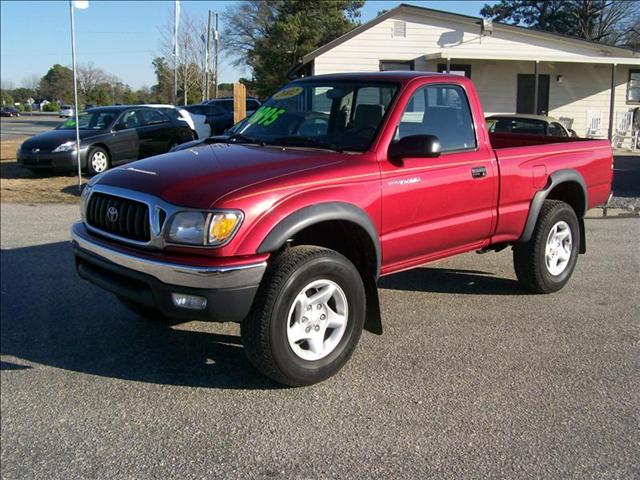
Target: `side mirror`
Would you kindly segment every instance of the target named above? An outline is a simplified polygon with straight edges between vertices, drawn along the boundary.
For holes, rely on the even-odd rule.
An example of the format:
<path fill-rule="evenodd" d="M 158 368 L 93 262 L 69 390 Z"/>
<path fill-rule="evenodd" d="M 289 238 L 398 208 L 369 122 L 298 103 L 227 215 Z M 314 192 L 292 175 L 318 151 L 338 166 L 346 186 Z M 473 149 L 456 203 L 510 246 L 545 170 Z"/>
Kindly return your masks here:
<path fill-rule="evenodd" d="M 403 138 L 398 141 L 394 142 L 389 146 L 388 153 L 388 158 L 394 161 L 399 161 L 405 158 L 431 158 L 438 157 L 441 153 L 441 147 L 439 139 L 433 135 L 411 135 Z"/>
<path fill-rule="evenodd" d="M 121 123 L 117 123 L 117 124 L 113 126 L 112 131 L 113 132 L 121 131 L 122 130 L 126 128 L 126 126 L 125 125 Z"/>

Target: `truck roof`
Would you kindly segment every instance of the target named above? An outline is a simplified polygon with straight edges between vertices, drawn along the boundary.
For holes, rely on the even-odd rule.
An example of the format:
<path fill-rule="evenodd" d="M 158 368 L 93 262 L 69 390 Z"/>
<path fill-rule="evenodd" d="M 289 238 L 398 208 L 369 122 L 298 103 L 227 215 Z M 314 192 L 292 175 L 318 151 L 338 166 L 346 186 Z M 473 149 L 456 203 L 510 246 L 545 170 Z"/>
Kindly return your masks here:
<path fill-rule="evenodd" d="M 418 71 L 398 71 L 357 72 L 328 74 L 306 77 L 296 80 L 296 82 L 314 81 L 318 80 L 337 81 L 378 81 L 406 83 L 417 78 L 436 78 L 441 79 L 446 78 L 459 80 L 462 78 L 467 78 L 459 75 L 432 72 Z"/>

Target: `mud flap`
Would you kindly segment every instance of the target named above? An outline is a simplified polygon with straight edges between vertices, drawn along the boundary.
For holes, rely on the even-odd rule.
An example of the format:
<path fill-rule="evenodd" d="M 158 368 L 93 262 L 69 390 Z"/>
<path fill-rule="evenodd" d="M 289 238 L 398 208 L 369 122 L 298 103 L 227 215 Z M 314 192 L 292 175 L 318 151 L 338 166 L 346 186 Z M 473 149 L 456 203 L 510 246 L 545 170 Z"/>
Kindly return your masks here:
<path fill-rule="evenodd" d="M 376 335 L 382 335 L 383 331 L 381 317 L 378 292 L 376 279 L 371 275 L 364 275 L 363 280 L 366 298 L 366 316 L 364 329 Z"/>

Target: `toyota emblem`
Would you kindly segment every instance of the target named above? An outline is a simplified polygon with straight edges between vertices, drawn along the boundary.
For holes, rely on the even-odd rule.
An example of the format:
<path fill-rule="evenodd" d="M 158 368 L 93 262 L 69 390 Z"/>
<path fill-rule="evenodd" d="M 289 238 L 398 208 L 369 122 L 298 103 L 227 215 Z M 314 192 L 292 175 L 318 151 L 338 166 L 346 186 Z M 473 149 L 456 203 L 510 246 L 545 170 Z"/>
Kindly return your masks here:
<path fill-rule="evenodd" d="M 115 223 L 118 219 L 119 213 L 116 207 L 112 206 L 107 209 L 107 220 L 112 223 Z"/>

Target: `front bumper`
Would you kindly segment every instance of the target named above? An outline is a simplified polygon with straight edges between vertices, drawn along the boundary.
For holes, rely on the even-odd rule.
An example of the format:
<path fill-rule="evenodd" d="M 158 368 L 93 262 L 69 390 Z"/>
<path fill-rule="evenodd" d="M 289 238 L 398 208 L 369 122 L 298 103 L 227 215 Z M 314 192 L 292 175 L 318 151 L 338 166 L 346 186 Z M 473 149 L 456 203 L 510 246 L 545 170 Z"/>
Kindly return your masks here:
<path fill-rule="evenodd" d="M 120 297 L 135 303 L 157 309 L 167 316 L 186 320 L 241 321 L 248 314 L 266 267 L 266 261 L 230 266 L 198 266 L 157 260 L 136 255 L 114 247 L 90 234 L 82 222 L 76 222 L 71 229 L 72 242 L 78 274 L 83 278 Z M 194 310 L 175 306 L 172 300 L 172 293 L 194 295 L 207 298 L 206 308 L 202 310 Z"/>
<path fill-rule="evenodd" d="M 57 152 L 38 152 L 18 150 L 17 155 L 17 163 L 24 167 L 36 170 L 43 169 L 61 171 L 73 171 L 77 170 L 76 156 L 75 151 Z M 80 148 L 80 154 L 81 164 L 83 168 L 86 166 L 86 148 Z"/>

